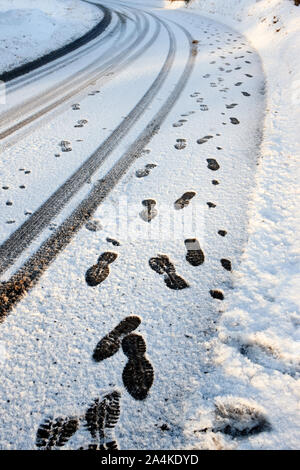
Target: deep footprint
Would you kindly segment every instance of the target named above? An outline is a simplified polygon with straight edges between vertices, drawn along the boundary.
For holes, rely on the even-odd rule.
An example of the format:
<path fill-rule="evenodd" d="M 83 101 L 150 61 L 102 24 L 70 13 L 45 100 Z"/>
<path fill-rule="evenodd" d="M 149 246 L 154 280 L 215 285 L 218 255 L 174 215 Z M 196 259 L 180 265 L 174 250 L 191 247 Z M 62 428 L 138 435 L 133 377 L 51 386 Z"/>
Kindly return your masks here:
<path fill-rule="evenodd" d="M 245 399 L 236 398 L 236 403 L 232 403 L 233 397 L 223 401 L 219 400 L 215 406 L 215 414 L 216 418 L 215 425 L 213 432 L 221 432 L 234 438 L 242 438 L 257 434 L 271 430 L 271 426 L 263 411 L 255 407 L 252 403 L 248 403 Z"/>

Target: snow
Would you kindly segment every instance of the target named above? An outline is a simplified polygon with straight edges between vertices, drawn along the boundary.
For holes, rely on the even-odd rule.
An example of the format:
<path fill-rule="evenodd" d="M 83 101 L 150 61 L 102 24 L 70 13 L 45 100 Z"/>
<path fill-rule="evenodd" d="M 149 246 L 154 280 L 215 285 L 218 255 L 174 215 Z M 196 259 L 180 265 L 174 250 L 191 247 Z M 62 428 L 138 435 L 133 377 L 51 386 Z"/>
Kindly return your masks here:
<path fill-rule="evenodd" d="M 248 0 L 240 1 L 202 1 L 198 0 L 189 5 L 189 10 L 215 18 L 230 25 L 244 33 L 261 55 L 267 83 L 267 101 L 260 160 L 256 180 L 256 186 L 251 205 L 248 242 L 239 268 L 234 277 L 234 291 L 229 298 L 218 329 L 221 342 L 216 345 L 217 362 L 224 368 L 225 376 L 229 383 L 231 375 L 243 377 L 238 384 L 246 396 L 254 379 L 262 391 L 261 402 L 272 409 L 272 416 L 285 428 L 274 443 L 269 441 L 270 448 L 297 448 L 299 444 L 299 415 L 296 403 L 299 396 L 299 389 L 287 374 L 296 375 L 300 366 L 299 341 L 299 256 L 300 252 L 299 237 L 299 168 L 298 164 L 300 139 L 298 130 L 300 95 L 300 67 L 298 49 L 299 45 L 300 11 L 292 2 L 278 0 L 253 2 Z M 247 369 L 253 369 L 253 362 L 258 365 L 253 378 L 244 380 Z M 248 352 L 244 357 L 239 354 L 240 345 L 247 345 Z"/>
<path fill-rule="evenodd" d="M 76 0 L 0 0 L 0 54 L 1 58 L 0 67 L 0 72 L 7 71 L 39 57 L 53 50 L 57 49 L 81 36 L 87 32 L 100 20 L 102 15 L 101 11 L 94 7 L 93 5 Z"/>
<path fill-rule="evenodd" d="M 289 1 L 196 0 L 188 6 L 148 0 L 117 6 L 130 17 L 124 43 L 134 28 L 130 6 L 148 9 L 165 20 L 181 23 L 199 42 L 195 68 L 180 98 L 144 152 L 92 217 L 102 228 L 95 232 L 82 228 L 44 274 L 39 283 L 16 307 L 0 328 L 0 361 L 2 370 L 0 404 L 0 448 L 5 449 L 34 449 L 36 431 L 44 416 L 82 416 L 92 400 L 116 389 L 121 392 L 121 416 L 115 430 L 120 449 L 295 449 L 299 447 L 300 430 L 299 409 L 299 246 L 297 235 L 299 224 L 299 203 L 297 198 L 300 80 L 299 56 L 296 52 L 300 19 L 300 10 Z M 163 28 L 155 43 L 129 67 L 118 73 L 111 81 L 95 83 L 71 101 L 80 103 L 80 111 L 73 111 L 69 105 L 3 151 L 1 157 L 1 176 L 9 188 L 0 193 L 2 208 L 9 197 L 14 204 L 3 209 L 0 221 L 2 242 L 24 219 L 24 209 L 35 210 L 97 147 L 132 108 L 155 78 L 167 52 L 167 37 Z M 146 401 L 136 402 L 122 385 L 122 372 L 128 358 L 121 351 L 97 365 L 90 358 L 98 341 L 128 315 L 138 315 L 142 321 L 137 331 L 147 343 L 147 356 L 154 368 L 154 382 Z M 166 99 L 179 78 L 187 58 L 188 42 L 183 32 L 173 24 L 177 42 L 176 62 L 155 100 L 91 180 L 28 249 L 24 256 L 33 252 L 55 226 L 59 225 L 90 189 L 90 185 L 102 177 L 123 154 Z M 166 253 L 190 288 L 180 291 L 167 289 L 162 276 L 150 269 L 148 258 Z M 110 266 L 110 275 L 99 287 L 87 287 L 84 274 L 104 251 L 115 251 L 119 256 Z M 206 259 L 202 266 L 192 267 L 186 261 L 185 238 L 198 238 Z M 155 199 L 157 216 L 148 224 L 140 217 L 144 199 Z M 174 201 L 186 191 L 196 191 L 196 196 L 183 211 L 174 211 Z M 88 442 L 88 431 L 82 427 L 65 448 L 76 449 Z M 73 150 L 55 159 L 59 141 L 67 139 L 73 144 Z M 147 177 L 138 179 L 135 173 L 149 163 L 156 164 Z M 209 297 L 210 289 L 221 289 L 225 296 L 224 302 Z M 207 158 L 215 158 L 221 167 L 217 172 L 207 169 Z M 226 271 L 220 264 L 222 257 L 232 261 L 233 273 Z M 186 139 L 187 147 L 182 150 L 174 150 L 177 137 Z M 77 118 L 89 120 L 83 129 L 74 128 Z M 196 140 L 206 135 L 214 136 L 200 146 Z M 145 42 L 156 29 L 152 19 Z M 10 275 L 24 260 L 23 256 L 3 279 Z M 112 246 L 107 237 L 119 240 L 120 246 Z M 180 119 L 187 119 L 182 127 L 172 127 Z M 229 117 L 239 118 L 240 125 L 232 125 Z M 18 168 L 28 168 L 33 171 L 26 176 Z M 228 230 L 225 238 L 217 234 L 219 229 Z M 101 93 L 90 96 L 88 92 L 99 88 Z M 16 221 L 14 226 L 5 223 L 9 217 Z M 238 103 L 234 109 L 225 108 L 228 103 Z M 19 187 L 26 179 L 26 190 L 22 192 Z M 208 208 L 207 201 L 215 202 L 216 208 Z M 72 64 L 63 73 L 75 72 Z M 210 183 L 215 177 L 221 183 L 216 186 Z M 251 97 L 243 97 L 242 91 L 250 92 Z M 200 105 L 209 107 L 201 112 Z"/>

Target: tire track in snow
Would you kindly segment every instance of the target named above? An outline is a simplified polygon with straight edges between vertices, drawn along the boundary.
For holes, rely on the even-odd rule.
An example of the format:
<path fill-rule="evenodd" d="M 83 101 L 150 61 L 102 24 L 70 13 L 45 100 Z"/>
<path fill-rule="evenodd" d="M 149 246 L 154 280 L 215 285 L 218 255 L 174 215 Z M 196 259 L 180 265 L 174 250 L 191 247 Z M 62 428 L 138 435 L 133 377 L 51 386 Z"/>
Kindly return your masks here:
<path fill-rule="evenodd" d="M 143 113 L 163 84 L 172 66 L 175 55 L 175 42 L 170 32 L 170 45 L 169 52 L 161 71 L 152 85 L 139 102 L 120 124 L 104 142 L 58 190 L 20 227 L 0 246 L 0 273 L 2 273 L 7 269 L 29 244 L 47 225 L 61 210 L 66 203 L 71 199 L 105 160 Z M 156 38 L 160 27 L 157 22 L 157 28 L 153 36 L 145 46 L 143 50 L 145 50 L 152 45 Z"/>
<path fill-rule="evenodd" d="M 98 63 L 98 59 L 83 69 L 80 73 L 86 72 L 81 79 L 81 83 L 78 87 L 79 74 L 75 72 L 72 83 L 69 76 L 59 87 L 55 86 L 45 93 L 34 100 L 30 99 L 21 109 L 19 107 L 10 111 L 6 114 L 1 115 L 1 120 L 7 122 L 15 120 L 21 115 L 38 108 L 51 100 L 56 100 L 38 111 L 8 128 L 0 132 L 0 140 L 4 139 L 18 131 L 25 126 L 35 121 L 64 103 L 90 85 L 95 81 L 109 74 L 119 72 L 124 67 L 128 66 L 134 59 L 123 62 L 124 58 L 128 57 L 134 48 L 138 46 L 140 42 L 147 33 L 149 29 L 149 23 L 147 19 L 144 28 L 140 31 L 140 22 L 137 23 L 137 37 L 128 45 L 128 39 L 127 37 L 121 45 L 127 44 L 127 47 L 114 57 L 95 69 L 92 76 L 89 68 Z M 59 100 L 55 99 L 59 93 L 65 93 Z M 69 90 L 72 85 L 76 87 L 70 92 Z M 109 55 L 109 50 L 105 55 Z M 111 78 L 111 76 L 106 78 Z"/>
<path fill-rule="evenodd" d="M 99 5 L 93 4 L 99 8 L 104 14 L 104 15 L 100 22 L 89 31 L 81 37 L 62 47 L 32 61 L 9 71 L 5 72 L 0 75 L 0 80 L 6 83 L 12 80 L 30 72 L 69 53 L 86 44 L 104 32 L 109 25 L 112 19 L 111 14 L 111 10 L 106 7 Z"/>
<path fill-rule="evenodd" d="M 192 42 L 192 37 L 184 28 L 178 25 L 189 41 L 190 49 L 188 60 L 180 79 L 164 104 L 123 156 L 112 168 L 107 174 L 105 178 L 98 181 L 89 195 L 73 212 L 49 239 L 45 241 L 37 251 L 11 278 L 0 287 L 0 296 L 1 300 L 0 315 L 3 319 L 17 301 L 34 285 L 56 256 L 72 239 L 75 234 L 91 216 L 140 154 L 145 146 L 158 131 L 160 126 L 180 95 L 192 71 L 196 55 L 196 49 Z M 170 42 L 169 51 L 163 67 L 152 85 L 134 108 L 100 147 L 56 192 L 0 247 L 1 262 L 0 267 L 0 272 L 3 273 L 29 245 L 43 229 L 99 167 L 146 109 L 162 86 L 171 69 L 174 62 L 176 49 L 174 34 L 164 21 L 159 20 L 167 30 Z"/>

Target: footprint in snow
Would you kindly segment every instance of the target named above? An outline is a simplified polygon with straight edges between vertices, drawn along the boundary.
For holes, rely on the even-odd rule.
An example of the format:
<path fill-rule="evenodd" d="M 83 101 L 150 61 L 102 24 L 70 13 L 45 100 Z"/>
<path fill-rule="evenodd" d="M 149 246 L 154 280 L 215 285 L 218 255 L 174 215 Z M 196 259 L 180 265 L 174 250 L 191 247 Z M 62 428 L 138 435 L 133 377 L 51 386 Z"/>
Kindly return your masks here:
<path fill-rule="evenodd" d="M 217 399 L 215 405 L 215 420 L 213 432 L 220 432 L 224 434 L 232 436 L 234 438 L 244 438 L 249 436 L 258 434 L 262 432 L 266 432 L 271 430 L 271 426 L 263 410 L 255 404 L 243 398 L 235 397 L 232 397 L 223 399 Z"/>
<path fill-rule="evenodd" d="M 79 120 L 78 119 L 77 124 L 74 125 L 75 128 L 80 128 L 85 127 L 83 126 L 89 122 L 85 119 L 81 119 L 83 120 Z"/>
<path fill-rule="evenodd" d="M 76 103 L 72 105 L 72 109 L 75 110 L 80 110 L 80 104 Z"/>
<path fill-rule="evenodd" d="M 238 105 L 239 104 L 233 103 L 232 104 L 226 105 L 227 110 L 228 109 L 232 109 Z"/>
<path fill-rule="evenodd" d="M 148 176 L 150 174 L 150 170 L 155 168 L 158 165 L 150 163 L 148 164 L 146 164 L 144 168 L 136 170 L 135 175 L 136 173 L 136 177 L 140 178 Z"/>
<path fill-rule="evenodd" d="M 124 354 L 128 357 L 128 361 L 122 373 L 122 377 L 124 385 L 130 395 L 136 400 L 145 400 L 153 383 L 154 377 L 154 373 L 152 365 L 145 356 L 146 350 L 146 344 L 144 339 L 141 335 L 135 334 L 131 334 L 122 339 L 122 347 Z"/>
<path fill-rule="evenodd" d="M 91 286 L 97 286 L 107 278 L 110 272 L 109 268 L 109 264 L 113 263 L 117 258 L 117 253 L 111 252 L 104 252 L 99 256 L 97 263 L 87 270 L 85 278 L 88 285 Z"/>
<path fill-rule="evenodd" d="M 240 122 L 237 118 L 233 117 L 231 117 L 230 120 L 232 124 L 236 125 L 240 124 Z"/>
<path fill-rule="evenodd" d="M 57 448 L 63 447 L 76 432 L 79 428 L 79 418 L 74 416 L 70 417 L 59 417 L 54 419 L 52 416 L 47 416 L 40 425 L 37 431 L 36 440 L 36 446 L 41 449 L 47 450 L 51 450 Z"/>
<path fill-rule="evenodd" d="M 225 230 L 219 230 L 218 233 L 220 236 L 225 237 L 227 235 L 227 231 Z"/>
<path fill-rule="evenodd" d="M 177 121 L 179 122 L 173 123 L 173 127 L 182 127 L 185 122 L 186 122 L 188 121 L 184 119 L 180 119 L 180 120 Z"/>
<path fill-rule="evenodd" d="M 109 237 L 107 237 L 106 240 L 107 242 L 112 244 L 114 246 L 119 246 L 121 245 L 119 241 L 116 240 Z"/>
<path fill-rule="evenodd" d="M 217 171 L 220 167 L 217 161 L 214 159 L 208 158 L 210 159 L 207 159 L 208 166 L 207 164 L 207 166 L 210 170 Z"/>
<path fill-rule="evenodd" d="M 186 117 L 191 115 L 195 113 L 195 111 L 189 111 L 183 114 L 181 114 L 182 117 Z"/>
<path fill-rule="evenodd" d="M 246 343 L 240 343 L 239 341 L 237 345 L 241 354 L 246 357 L 251 361 L 264 367 L 278 371 L 284 374 L 287 374 L 295 378 L 299 375 L 300 371 L 300 362 L 286 359 L 281 351 L 271 344 L 264 342 L 266 341 L 260 342 L 257 338 Z"/>
<path fill-rule="evenodd" d="M 99 221 L 94 219 L 89 221 L 85 224 L 86 229 L 93 232 L 98 232 L 96 231 L 102 230 L 103 227 Z"/>
<path fill-rule="evenodd" d="M 140 178 L 148 176 L 150 173 L 149 169 L 143 168 L 145 169 L 140 169 L 136 170 L 135 175 L 136 173 L 136 177 Z"/>
<path fill-rule="evenodd" d="M 176 143 L 177 142 L 174 146 L 176 149 L 181 150 L 185 148 L 186 148 L 186 139 L 176 139 Z"/>
<path fill-rule="evenodd" d="M 200 105 L 200 110 L 203 111 L 208 111 L 208 109 L 209 109 L 207 105 Z"/>
<path fill-rule="evenodd" d="M 200 144 L 206 143 L 207 141 L 213 138 L 213 136 L 212 135 L 209 135 L 205 136 L 197 140 L 197 143 Z"/>
<path fill-rule="evenodd" d="M 175 201 L 174 206 L 176 210 L 180 210 L 189 205 L 190 201 L 196 194 L 197 193 L 193 191 L 189 191 L 185 193 L 180 197 L 180 198 Z"/>
<path fill-rule="evenodd" d="M 192 266 L 199 266 L 204 263 L 205 258 L 204 253 L 201 248 L 198 240 L 194 238 L 192 239 L 186 239 L 185 242 L 184 241 L 187 250 L 186 259 Z"/>
<path fill-rule="evenodd" d="M 222 291 L 220 290 L 210 290 L 210 293 L 211 297 L 212 297 L 219 300 L 224 300 L 224 295 Z"/>
<path fill-rule="evenodd" d="M 150 258 L 149 263 L 150 267 L 156 272 L 161 275 L 165 273 L 164 280 L 165 284 L 171 289 L 176 290 L 181 290 L 189 287 L 188 283 L 181 277 L 177 275 L 175 267 L 173 263 L 169 260 L 168 256 L 164 255 L 159 255 L 156 257 Z"/>
<path fill-rule="evenodd" d="M 141 323 L 141 319 L 137 316 L 128 316 L 121 321 L 115 328 L 101 339 L 96 346 L 93 353 L 93 358 L 95 362 L 100 362 L 112 356 L 118 352 L 120 348 L 121 344 L 121 339 L 125 336 L 133 332 Z"/>
<path fill-rule="evenodd" d="M 60 142 L 60 145 L 62 152 L 67 152 L 72 151 L 71 143 L 68 141 L 67 141 L 64 140 Z"/>
<path fill-rule="evenodd" d="M 231 261 L 227 259 L 225 259 L 224 258 L 220 260 L 221 264 L 225 270 L 230 271 L 232 271 L 232 268 Z"/>
<path fill-rule="evenodd" d="M 247 97 L 252 96 L 247 92 L 242 92 L 243 95 Z"/>
<path fill-rule="evenodd" d="M 87 450 L 107 450 L 109 451 L 118 449 L 118 445 L 114 433 L 114 429 L 120 417 L 120 402 L 121 394 L 117 391 L 113 391 L 113 392 L 104 396 L 103 400 L 97 399 L 90 405 L 85 414 L 85 426 L 91 435 L 93 443 L 88 446 Z M 84 450 L 82 447 L 78 450 Z"/>
<path fill-rule="evenodd" d="M 152 221 L 154 217 L 156 217 L 158 212 L 157 211 L 155 207 L 156 205 L 156 201 L 153 199 L 142 200 L 142 205 L 146 207 L 141 213 L 140 211 L 140 216 L 144 221 L 149 223 L 150 222 Z"/>

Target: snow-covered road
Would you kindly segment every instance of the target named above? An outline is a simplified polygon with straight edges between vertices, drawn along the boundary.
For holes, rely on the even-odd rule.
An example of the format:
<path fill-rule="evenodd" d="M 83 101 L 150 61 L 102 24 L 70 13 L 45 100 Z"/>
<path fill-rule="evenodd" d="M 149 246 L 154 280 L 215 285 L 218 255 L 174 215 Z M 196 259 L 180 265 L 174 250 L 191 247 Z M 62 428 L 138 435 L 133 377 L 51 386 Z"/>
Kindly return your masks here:
<path fill-rule="evenodd" d="M 95 436 L 99 433 L 102 446 L 116 440 L 120 449 L 176 449 L 193 447 L 201 432 L 212 433 L 216 448 L 263 448 L 270 434 L 281 443 L 268 409 L 262 409 L 255 386 L 249 396 L 222 397 L 229 386 L 221 375 L 212 353 L 216 328 L 228 292 L 233 288 L 232 271 L 238 267 L 247 239 L 248 207 L 258 161 L 264 108 L 264 78 L 260 58 L 242 35 L 222 24 L 186 13 L 114 2 L 107 5 L 112 11 L 112 23 L 103 36 L 59 64 L 54 64 L 50 75 L 42 72 L 11 86 L 8 97 L 7 119 L 1 137 L 1 216 L 1 315 L 0 343 L 2 350 L 0 448 L 34 449 L 39 425 L 47 417 L 73 417 L 67 433 L 61 422 L 56 424 L 69 439 L 64 448 L 76 449 L 99 443 Z M 207 418 L 205 430 L 192 429 L 195 408 L 212 411 L 212 422 Z M 109 429 L 92 430 L 88 418 L 104 411 Z M 292 386 L 297 369 L 289 367 L 288 372 Z M 237 345 L 243 355 L 248 349 Z M 110 336 L 99 344 L 100 340 L 111 332 Z"/>

